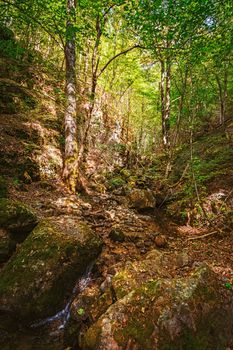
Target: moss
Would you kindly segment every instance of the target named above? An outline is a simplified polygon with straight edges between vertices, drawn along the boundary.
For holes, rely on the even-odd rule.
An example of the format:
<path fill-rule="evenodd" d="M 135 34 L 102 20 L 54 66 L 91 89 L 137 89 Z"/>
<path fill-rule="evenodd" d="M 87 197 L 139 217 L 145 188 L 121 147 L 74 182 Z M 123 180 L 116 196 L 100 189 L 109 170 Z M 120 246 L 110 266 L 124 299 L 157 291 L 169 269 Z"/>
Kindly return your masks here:
<path fill-rule="evenodd" d="M 35 214 L 25 205 L 20 202 L 7 199 L 3 198 L 0 198 L 0 226 L 3 228 L 13 232 L 26 233 L 30 232 L 34 228 L 37 223 L 37 219 Z"/>
<path fill-rule="evenodd" d="M 98 349 L 99 343 L 100 345 L 101 331 L 101 326 L 100 328 L 98 322 L 96 325 L 88 329 L 85 335 L 85 337 L 83 341 L 83 349 L 88 350 L 93 350 Z"/>
<path fill-rule="evenodd" d="M 139 344 L 141 348 L 150 350 L 152 348 L 151 337 L 153 333 L 154 329 L 154 324 L 147 319 L 142 320 L 140 317 L 140 320 L 135 318 L 127 325 L 127 327 L 122 330 L 122 336 L 123 334 L 125 340 L 128 341 L 128 339 L 133 338 L 137 344 Z M 115 339 L 119 339 L 120 335 L 115 335 Z"/>
<path fill-rule="evenodd" d="M 73 285 L 78 278 L 85 270 L 87 265 L 97 256 L 101 249 L 101 241 L 93 238 L 94 234 L 91 230 L 87 235 L 83 232 L 78 235 L 71 235 L 62 233 L 57 226 L 47 221 L 44 221 L 38 225 L 23 243 L 20 249 L 5 266 L 1 273 L 0 286 L 0 300 L 2 298 L 4 305 L 11 308 L 26 319 L 48 316 L 62 306 L 63 299 L 72 291 Z M 85 230 L 83 224 L 81 229 Z"/>
<path fill-rule="evenodd" d="M 102 342 L 112 344 L 117 343 L 118 348 L 126 349 L 129 345 L 129 340 L 132 348 L 151 350 L 157 344 L 158 349 L 163 350 L 178 350 L 182 349 L 195 350 L 203 349 L 208 350 L 216 349 L 221 350 L 225 348 L 231 336 L 233 321 L 232 310 L 232 297 L 219 283 L 214 273 L 205 265 L 199 268 L 190 276 L 186 278 L 178 278 L 173 280 L 161 279 L 152 279 L 148 281 L 124 296 L 109 308 L 101 317 L 87 332 L 85 336 L 85 340 L 90 346 L 83 349 L 101 349 Z"/>

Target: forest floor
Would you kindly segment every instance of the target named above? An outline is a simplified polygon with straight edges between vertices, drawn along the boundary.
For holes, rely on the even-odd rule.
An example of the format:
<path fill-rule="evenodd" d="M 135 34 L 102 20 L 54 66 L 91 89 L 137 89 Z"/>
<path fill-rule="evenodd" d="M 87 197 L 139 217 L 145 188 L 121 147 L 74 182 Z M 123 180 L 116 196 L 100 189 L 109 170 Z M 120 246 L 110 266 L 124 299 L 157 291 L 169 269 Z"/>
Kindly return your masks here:
<path fill-rule="evenodd" d="M 171 221 L 162 210 L 154 210 L 141 213 L 128 208 L 124 197 L 111 194 L 97 194 L 91 197 L 85 197 L 71 196 L 61 184 L 57 183 L 48 189 L 45 184 L 36 183 L 25 184 L 21 190 L 16 189 L 13 185 L 10 189 L 10 197 L 17 199 L 31 206 L 37 213 L 39 217 L 52 217 L 64 223 L 72 217 L 87 221 L 91 226 L 102 238 L 104 242 L 104 247 L 100 256 L 97 261 L 97 279 L 102 282 L 107 274 L 112 271 L 113 266 L 123 267 L 127 261 L 136 261 L 153 249 L 159 249 L 166 258 L 166 268 L 169 277 L 184 276 L 189 274 L 193 266 L 201 262 L 208 263 L 218 275 L 223 284 L 228 288 L 232 288 L 233 282 L 233 258 L 232 254 L 233 238 L 232 234 L 212 229 L 200 229 L 186 225 L 181 226 Z M 112 229 L 123 232 L 123 242 L 111 238 Z M 233 341 L 227 349 L 233 349 Z"/>
<path fill-rule="evenodd" d="M 83 220 L 88 221 L 94 230 L 103 238 L 105 245 L 103 254 L 109 257 L 104 262 L 111 267 L 111 263 L 127 259 L 134 259 L 145 254 L 152 249 L 157 248 L 167 254 L 175 254 L 179 253 L 186 254 L 190 259 L 189 263 L 183 265 L 187 268 L 192 262 L 206 262 L 211 265 L 215 272 L 225 279 L 226 282 L 233 283 L 233 257 L 232 253 L 233 235 L 213 229 L 202 229 L 186 225 L 181 226 L 173 222 L 166 216 L 162 210 L 156 209 L 141 213 L 127 207 L 124 197 L 110 194 L 98 195 L 91 197 L 82 197 L 72 196 L 67 193 L 65 188 L 61 186 L 54 186 L 52 191 L 46 188 L 42 188 L 40 182 L 27 185 L 26 183 L 23 190 L 19 191 L 12 187 L 10 191 L 10 196 L 23 202 L 31 206 L 37 213 L 41 217 L 60 217 L 75 216 Z M 125 242 L 120 242 L 114 241 L 109 238 L 109 234 L 113 228 L 119 229 L 125 233 Z M 165 241 L 161 243 L 155 238 L 162 236 Z"/>

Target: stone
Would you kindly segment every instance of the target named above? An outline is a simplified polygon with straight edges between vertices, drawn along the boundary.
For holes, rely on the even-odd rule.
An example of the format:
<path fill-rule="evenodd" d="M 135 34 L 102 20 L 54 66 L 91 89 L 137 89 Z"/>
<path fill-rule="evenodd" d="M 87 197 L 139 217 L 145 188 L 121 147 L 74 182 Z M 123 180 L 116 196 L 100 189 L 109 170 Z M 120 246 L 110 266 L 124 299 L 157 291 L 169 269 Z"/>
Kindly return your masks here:
<path fill-rule="evenodd" d="M 155 237 L 154 241 L 155 243 L 158 248 L 164 248 L 167 244 L 167 240 L 165 236 L 163 235 L 159 235 Z"/>
<path fill-rule="evenodd" d="M 70 218 L 70 222 L 59 226 L 51 220 L 41 222 L 25 240 L 17 251 L 5 265 L 0 274 L 0 310 L 8 312 L 26 322 L 50 316 L 63 307 L 65 298 L 69 297 L 76 282 L 85 271 L 88 265 L 94 261 L 102 249 L 102 241 L 85 222 L 71 222 Z"/>
<path fill-rule="evenodd" d="M 0 198 L 0 227 L 6 230 L 16 234 L 21 234 L 23 235 L 28 233 L 38 224 L 38 220 L 34 212 L 27 206 L 18 201 L 14 201 L 9 199 Z"/>
<path fill-rule="evenodd" d="M 152 192 L 148 189 L 133 189 L 128 196 L 129 206 L 131 208 L 133 208 L 140 211 L 140 210 L 144 210 L 151 209 L 155 208 L 156 202 Z"/>
<path fill-rule="evenodd" d="M 126 293 L 113 304 L 107 310 L 86 332 L 81 341 L 81 349 L 88 350 L 107 350 L 111 349 L 118 350 L 126 349 L 131 350 L 178 350 L 182 349 L 197 350 L 224 350 L 232 336 L 233 316 L 232 312 L 233 300 L 233 292 L 226 289 L 218 279 L 216 275 L 207 265 L 203 265 L 196 269 L 188 277 L 170 279 L 152 278 L 138 287 L 133 288 L 130 292 Z"/>

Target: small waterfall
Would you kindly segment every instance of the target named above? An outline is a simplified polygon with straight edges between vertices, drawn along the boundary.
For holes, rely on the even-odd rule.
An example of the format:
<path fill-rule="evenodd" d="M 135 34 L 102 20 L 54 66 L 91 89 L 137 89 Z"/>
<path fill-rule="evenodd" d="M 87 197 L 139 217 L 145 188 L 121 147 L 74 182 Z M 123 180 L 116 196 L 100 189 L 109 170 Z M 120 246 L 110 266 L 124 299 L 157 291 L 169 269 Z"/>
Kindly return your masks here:
<path fill-rule="evenodd" d="M 86 271 L 82 277 L 78 280 L 74 288 L 73 289 L 72 294 L 64 308 L 58 312 L 54 315 L 38 322 L 32 324 L 30 328 L 38 328 L 55 322 L 56 321 L 58 322 L 58 326 L 56 331 L 51 334 L 52 335 L 57 335 L 60 331 L 64 329 L 70 317 L 70 308 L 73 301 L 77 294 L 85 290 L 90 283 L 92 279 L 91 278 L 91 274 L 94 263 L 93 263 L 88 266 L 88 267 Z"/>

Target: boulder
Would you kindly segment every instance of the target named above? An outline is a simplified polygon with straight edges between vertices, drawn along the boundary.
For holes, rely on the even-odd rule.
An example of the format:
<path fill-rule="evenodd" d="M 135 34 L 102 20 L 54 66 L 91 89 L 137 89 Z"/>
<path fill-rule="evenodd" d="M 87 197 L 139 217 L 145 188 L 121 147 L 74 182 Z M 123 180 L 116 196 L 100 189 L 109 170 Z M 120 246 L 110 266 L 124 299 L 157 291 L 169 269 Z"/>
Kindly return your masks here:
<path fill-rule="evenodd" d="M 50 316 L 64 306 L 64 301 L 71 293 L 76 281 L 85 271 L 88 265 L 93 262 L 100 252 L 102 247 L 102 240 L 83 222 L 75 222 L 63 223 L 63 227 L 48 220 L 40 223 L 20 246 L 18 250 L 3 268 L 0 275 L 0 310 L 9 312 L 15 316 L 26 321 L 34 320 Z"/>
<path fill-rule="evenodd" d="M 100 281 L 97 280 L 86 288 L 76 296 L 71 305 L 70 314 L 70 319 L 65 331 L 66 345 L 68 346 L 77 347 L 77 334 L 81 334 L 83 328 L 86 328 L 86 323 L 91 324 L 97 321 L 107 310 L 110 306 L 123 297 L 135 288 L 152 279 L 152 277 L 170 277 L 164 264 L 165 260 L 162 254 L 157 250 L 153 250 L 142 260 L 132 262 L 130 261 L 126 262 L 124 269 L 116 266 L 109 271 L 100 285 Z"/>
<path fill-rule="evenodd" d="M 149 350 L 201 350 L 224 350 L 232 334 L 233 319 L 232 308 L 233 304 L 232 291 L 227 290 L 214 273 L 207 265 L 203 264 L 197 268 L 188 277 L 171 279 L 161 278 L 152 278 L 132 288 L 125 288 L 115 303 L 109 307 L 105 313 L 86 331 L 80 344 L 82 349 L 89 350 L 118 350 L 127 349 L 138 350 L 142 349 Z"/>
<path fill-rule="evenodd" d="M 144 210 L 151 209 L 155 208 L 156 202 L 152 192 L 148 189 L 133 189 L 128 196 L 129 206 L 131 208 L 133 208 L 140 211 L 140 210 Z"/>
<path fill-rule="evenodd" d="M 27 234 L 37 225 L 38 221 L 36 216 L 29 207 L 25 205 L 18 201 L 14 201 L 9 199 L 4 198 L 0 198 L 0 227 L 12 233 L 19 235 L 23 235 Z"/>

